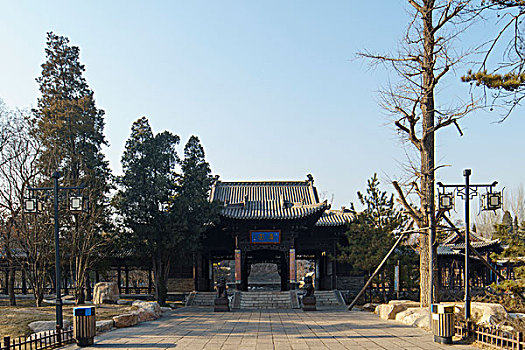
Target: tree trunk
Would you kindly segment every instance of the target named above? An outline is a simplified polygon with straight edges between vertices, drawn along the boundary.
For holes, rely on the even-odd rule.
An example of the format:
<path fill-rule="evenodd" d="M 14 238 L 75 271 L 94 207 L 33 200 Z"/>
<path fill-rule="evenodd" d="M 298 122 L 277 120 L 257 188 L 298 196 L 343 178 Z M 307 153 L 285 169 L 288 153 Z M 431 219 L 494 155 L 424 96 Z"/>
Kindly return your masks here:
<path fill-rule="evenodd" d="M 92 298 L 91 286 L 90 273 L 88 269 L 85 273 L 85 282 L 86 300 L 91 302 Z"/>
<path fill-rule="evenodd" d="M 422 13 L 423 19 L 424 52 L 423 57 L 423 79 L 421 107 L 422 117 L 422 136 L 420 153 L 421 157 L 421 207 L 424 213 L 423 226 L 426 228 L 427 234 L 421 234 L 420 239 L 420 299 L 422 307 L 428 307 L 431 301 L 430 292 L 434 288 L 434 297 L 436 289 L 430 285 L 430 257 L 434 256 L 435 246 L 433 241 L 433 249 L 429 249 L 430 239 L 435 240 L 435 225 L 434 186 L 435 156 L 434 119 L 435 115 L 434 94 L 434 89 L 435 79 L 434 75 L 435 53 L 434 54 L 435 44 L 433 26 L 433 16 L 434 0 L 425 0 L 424 5 L 425 9 Z M 435 270 L 431 273 L 435 276 Z M 433 278 L 435 286 L 435 277 Z"/>
<path fill-rule="evenodd" d="M 167 279 L 169 271 L 169 258 L 167 258 L 165 262 L 161 254 L 157 254 L 153 256 L 153 268 L 155 287 L 155 297 L 158 303 L 162 306 L 166 306 L 167 294 Z"/>
<path fill-rule="evenodd" d="M 9 305 L 12 306 L 16 306 L 15 284 L 15 268 L 12 261 L 9 261 L 9 269 L 7 285 L 8 285 Z"/>
<path fill-rule="evenodd" d="M 47 272 L 45 268 L 39 270 L 38 263 L 32 262 L 29 266 L 28 276 L 32 287 L 33 294 L 35 298 L 35 303 L 37 307 L 41 307 L 43 302 L 44 294 L 44 290 L 47 278 Z"/>

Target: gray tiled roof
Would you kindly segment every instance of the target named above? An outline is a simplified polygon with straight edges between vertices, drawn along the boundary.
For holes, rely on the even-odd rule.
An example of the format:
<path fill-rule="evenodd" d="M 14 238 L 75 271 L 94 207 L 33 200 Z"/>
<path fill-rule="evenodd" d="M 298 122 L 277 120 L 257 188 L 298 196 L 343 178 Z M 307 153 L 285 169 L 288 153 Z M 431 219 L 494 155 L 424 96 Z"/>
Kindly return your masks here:
<path fill-rule="evenodd" d="M 306 181 L 270 181 L 248 182 L 227 182 L 217 181 L 210 194 L 210 200 L 221 202 L 224 206 L 220 215 L 227 218 L 247 220 L 260 220 L 264 219 L 273 220 L 290 220 L 311 217 L 319 217 L 316 226 L 342 226 L 351 220 L 352 216 L 347 210 L 327 210 L 331 207 L 326 201 L 320 202 L 317 191 L 313 183 L 313 178 L 309 177 Z"/>
<path fill-rule="evenodd" d="M 452 232 L 437 248 L 438 255 L 464 255 L 465 244 L 463 236 L 461 236 L 456 232 Z M 476 249 L 493 247 L 496 248 L 500 243 L 500 239 L 492 240 L 483 237 L 479 235 L 474 232 L 470 232 L 469 237 L 470 242 L 470 246 Z M 460 231 L 464 231 L 463 229 Z"/>
<path fill-rule="evenodd" d="M 483 237 L 479 235 L 474 232 L 470 232 L 469 237 L 470 245 L 475 248 L 481 248 L 493 246 L 500 244 L 500 239 L 491 240 Z M 453 232 L 443 241 L 442 245 L 449 246 L 455 249 L 465 249 L 465 244 L 463 236 L 460 236 L 457 232 Z M 463 233 L 464 235 L 464 231 L 462 228 Z"/>
<path fill-rule="evenodd" d="M 253 182 L 224 182 L 218 181 L 213 188 L 210 197 L 211 201 L 219 201 L 225 205 L 221 213 L 223 217 L 238 219 L 276 219 L 280 220 L 297 219 L 314 215 L 319 215 L 330 207 L 326 202 L 319 202 L 317 191 L 313 185 L 313 181 L 308 180 L 304 181 L 275 181 Z"/>
<path fill-rule="evenodd" d="M 349 211 L 343 210 L 328 210 L 323 213 L 320 219 L 316 222 L 315 226 L 344 226 L 352 220 L 354 216 Z"/>

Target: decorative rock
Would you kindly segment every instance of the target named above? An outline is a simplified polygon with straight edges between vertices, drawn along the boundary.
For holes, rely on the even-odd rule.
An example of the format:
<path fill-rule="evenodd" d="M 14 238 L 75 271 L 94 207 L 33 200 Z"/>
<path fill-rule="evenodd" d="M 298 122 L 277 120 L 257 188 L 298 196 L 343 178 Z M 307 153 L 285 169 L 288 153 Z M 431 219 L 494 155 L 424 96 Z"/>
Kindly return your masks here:
<path fill-rule="evenodd" d="M 117 284 L 113 282 L 100 282 L 95 284 L 94 288 L 93 297 L 93 302 L 95 305 L 104 304 L 114 304 L 118 302 L 119 298 L 119 292 Z"/>
<path fill-rule="evenodd" d="M 155 314 L 150 311 L 143 309 L 137 309 L 130 312 L 130 313 L 135 315 L 139 318 L 138 319 L 139 324 L 140 322 L 151 321 L 156 319 L 159 318 L 155 316 Z"/>
<path fill-rule="evenodd" d="M 117 301 L 117 304 L 120 305 L 132 305 L 133 301 L 134 300 L 129 300 L 121 299 Z"/>
<path fill-rule="evenodd" d="M 132 306 L 137 309 L 130 312 L 138 316 L 138 322 L 150 321 L 157 319 L 161 316 L 162 312 L 160 306 L 157 302 L 153 302 L 143 301 L 138 300 L 134 301 Z"/>
<path fill-rule="evenodd" d="M 403 311 L 396 314 L 395 318 L 396 320 L 408 325 L 419 327 L 419 328 L 430 329 L 430 317 L 428 308 L 411 307 Z"/>
<path fill-rule="evenodd" d="M 499 304 L 495 303 L 491 303 L 471 302 L 471 317 L 474 322 L 479 325 L 495 325 L 504 320 L 510 317 L 509 315 L 503 306 Z M 462 313 L 464 309 L 464 304 L 456 304 L 456 309 Z"/>
<path fill-rule="evenodd" d="M 138 322 L 138 314 L 127 313 L 125 314 L 124 314 L 113 317 L 114 324 L 116 328 L 121 328 L 133 326 L 137 324 Z"/>
<path fill-rule="evenodd" d="M 137 300 L 132 303 L 132 307 L 136 307 L 140 309 L 143 309 L 155 315 L 156 318 L 160 317 L 162 313 L 160 306 L 157 302 L 153 301 L 145 301 Z"/>
<path fill-rule="evenodd" d="M 114 321 L 112 320 L 104 320 L 100 321 L 97 321 L 96 324 L 96 332 L 99 333 L 111 330 L 112 329 L 114 325 Z"/>
<path fill-rule="evenodd" d="M 509 325 L 500 325 L 496 327 L 496 328 L 510 335 L 511 334 L 515 332 L 515 328 Z"/>
<path fill-rule="evenodd" d="M 171 307 L 160 307 L 162 313 L 164 313 L 169 312 L 173 310 Z"/>
<path fill-rule="evenodd" d="M 56 321 L 36 321 L 29 323 L 28 326 L 34 333 L 44 332 L 45 331 L 56 330 Z M 65 320 L 63 321 L 64 327 L 65 328 L 69 328 L 71 325 L 71 321 Z"/>
<path fill-rule="evenodd" d="M 375 312 L 375 313 L 379 315 L 379 317 L 386 320 L 390 320 L 395 319 L 397 313 L 399 313 L 407 309 L 407 306 L 403 304 L 381 304 L 376 307 Z"/>
<path fill-rule="evenodd" d="M 387 304 L 392 305 L 402 305 L 406 307 L 407 308 L 418 308 L 420 307 L 420 303 L 415 301 L 409 300 L 392 300 Z"/>
<path fill-rule="evenodd" d="M 362 308 L 368 310 L 375 310 L 375 309 L 378 305 L 379 304 L 371 303 L 367 303 L 363 305 Z"/>
<path fill-rule="evenodd" d="M 63 297 L 62 304 L 65 305 L 74 305 L 75 303 L 75 301 L 74 300 L 64 299 Z M 56 304 L 56 299 L 43 299 L 43 303 L 54 305 Z"/>
<path fill-rule="evenodd" d="M 525 313 L 508 313 L 508 317 L 511 319 L 517 319 L 522 320 L 520 319 L 525 319 Z"/>

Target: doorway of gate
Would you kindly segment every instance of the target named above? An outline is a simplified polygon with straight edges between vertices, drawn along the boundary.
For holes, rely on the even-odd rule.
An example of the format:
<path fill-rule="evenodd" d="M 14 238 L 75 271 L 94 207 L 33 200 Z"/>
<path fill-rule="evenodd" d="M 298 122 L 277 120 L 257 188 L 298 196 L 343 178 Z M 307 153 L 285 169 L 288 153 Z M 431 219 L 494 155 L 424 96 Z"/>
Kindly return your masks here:
<path fill-rule="evenodd" d="M 247 283 L 247 291 L 275 291 L 286 290 L 288 285 L 287 265 L 285 259 L 285 255 L 283 252 L 272 250 L 257 250 L 257 251 L 248 252 L 246 261 Z"/>

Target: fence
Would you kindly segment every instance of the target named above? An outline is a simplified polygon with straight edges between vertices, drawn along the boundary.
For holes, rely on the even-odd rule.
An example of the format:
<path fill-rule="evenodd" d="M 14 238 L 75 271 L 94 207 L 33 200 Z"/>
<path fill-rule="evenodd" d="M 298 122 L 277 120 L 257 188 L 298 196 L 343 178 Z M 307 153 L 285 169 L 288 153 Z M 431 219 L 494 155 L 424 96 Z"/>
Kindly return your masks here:
<path fill-rule="evenodd" d="M 456 321 L 455 328 L 455 334 L 464 337 L 473 336 L 478 343 L 500 349 L 525 350 L 525 345 L 524 334 L 521 332 L 511 332 L 500 330 L 493 328 L 479 326 L 467 323 L 463 321 Z"/>
<path fill-rule="evenodd" d="M 32 350 L 51 349 L 59 347 L 66 344 L 74 342 L 73 333 L 73 329 L 71 328 L 59 331 L 50 331 L 38 333 L 40 337 L 28 338 L 19 337 L 18 339 L 12 339 L 8 336 L 3 338 L 3 342 L 0 346 L 0 350 Z"/>

